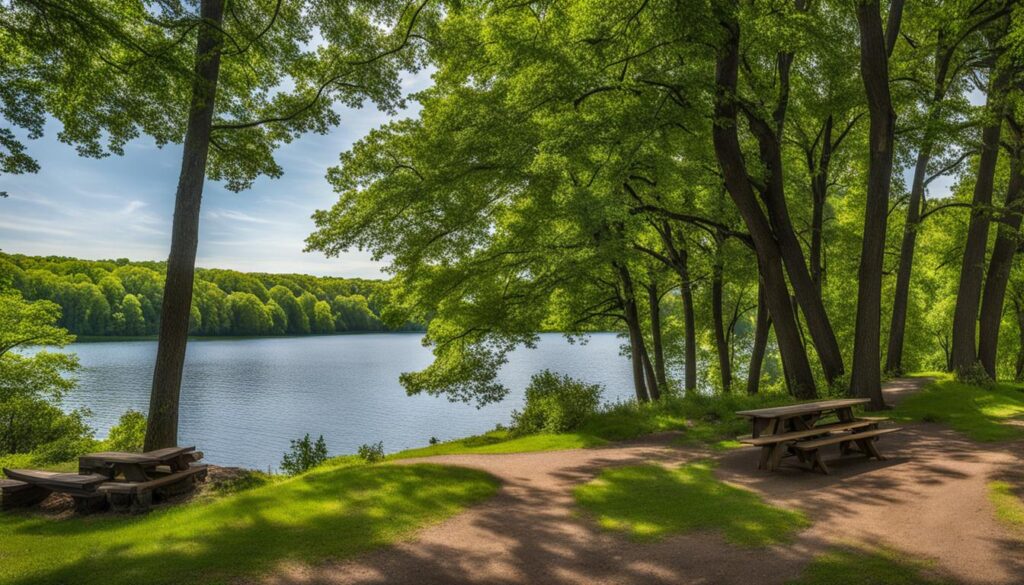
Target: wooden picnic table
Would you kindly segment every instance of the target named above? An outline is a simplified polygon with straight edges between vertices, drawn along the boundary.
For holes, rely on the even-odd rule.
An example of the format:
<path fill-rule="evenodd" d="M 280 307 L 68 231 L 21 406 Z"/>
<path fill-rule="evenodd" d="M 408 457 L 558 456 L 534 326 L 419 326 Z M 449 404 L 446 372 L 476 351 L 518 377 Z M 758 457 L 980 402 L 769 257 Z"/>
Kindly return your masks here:
<path fill-rule="evenodd" d="M 151 479 L 155 469 L 160 466 L 167 465 L 170 472 L 186 471 L 192 462 L 201 458 L 201 454 L 197 454 L 194 447 L 172 447 L 143 453 L 107 452 L 90 453 L 79 458 L 79 474 L 101 474 L 112 480 L 121 477 L 130 482 L 143 482 Z"/>
<path fill-rule="evenodd" d="M 76 507 L 80 512 L 85 513 L 101 509 L 108 504 L 116 510 L 144 511 L 149 508 L 155 493 L 159 498 L 192 490 L 196 482 L 205 479 L 208 466 L 196 463 L 203 455 L 193 447 L 174 447 L 142 453 L 104 452 L 87 454 L 79 457 L 79 473 L 62 473 L 33 470 L 3 469 L 8 479 L 0 480 L 0 509 L 36 504 L 53 492 L 65 493 L 74 498 Z"/>
<path fill-rule="evenodd" d="M 778 407 L 741 411 L 735 414 L 751 419 L 752 431 L 750 436 L 738 438 L 740 442 L 761 447 L 762 453 L 758 468 L 771 471 L 778 467 L 783 457 L 795 455 L 803 462 L 828 474 L 828 469 L 819 452 L 819 448 L 832 444 L 839 444 L 841 453 L 846 454 L 853 450 L 853 444 L 867 456 L 885 460 L 873 444 L 879 435 L 901 430 L 897 428 L 878 429 L 878 423 L 884 419 L 870 418 L 857 418 L 853 412 L 853 407 L 870 402 L 868 398 L 854 398 L 817 401 Z M 838 422 L 819 424 L 820 419 L 834 414 Z"/>

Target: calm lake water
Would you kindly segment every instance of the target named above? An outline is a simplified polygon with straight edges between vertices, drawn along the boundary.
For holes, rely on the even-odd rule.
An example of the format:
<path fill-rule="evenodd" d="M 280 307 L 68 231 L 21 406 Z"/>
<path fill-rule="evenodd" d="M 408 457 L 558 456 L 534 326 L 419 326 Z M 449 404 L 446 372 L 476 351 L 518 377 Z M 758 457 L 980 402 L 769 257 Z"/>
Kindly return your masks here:
<path fill-rule="evenodd" d="M 323 435 L 332 454 L 353 453 L 360 444 L 382 441 L 387 452 L 426 445 L 432 435 L 441 441 L 477 434 L 509 422 L 511 410 L 522 407 L 523 391 L 531 375 L 545 368 L 605 386 L 605 401 L 631 398 L 632 388 L 628 359 L 619 355 L 620 340 L 612 333 L 592 335 L 586 345 L 571 344 L 558 334 L 543 334 L 536 349 L 518 349 L 501 372 L 501 380 L 512 392 L 503 402 L 480 407 L 424 395 L 408 397 L 397 379 L 402 372 L 422 369 L 432 361 L 430 351 L 420 345 L 421 334 L 391 334 L 195 341 L 189 344 L 182 389 L 179 443 L 197 445 L 212 463 L 263 469 L 277 467 L 291 440 L 306 434 Z M 93 412 L 90 421 L 101 438 L 127 408 L 147 410 L 156 341 L 77 343 L 68 347 L 81 358 L 80 387 L 68 396 L 66 407 L 88 407 Z"/>

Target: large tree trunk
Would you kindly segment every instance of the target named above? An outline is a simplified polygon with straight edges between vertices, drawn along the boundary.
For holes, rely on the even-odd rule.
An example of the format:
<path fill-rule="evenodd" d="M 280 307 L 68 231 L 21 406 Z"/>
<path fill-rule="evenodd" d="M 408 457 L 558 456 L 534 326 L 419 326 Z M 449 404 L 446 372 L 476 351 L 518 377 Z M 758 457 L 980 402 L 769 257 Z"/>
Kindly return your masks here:
<path fill-rule="evenodd" d="M 758 139 L 762 160 L 768 172 L 767 186 L 764 193 L 765 204 L 776 241 L 798 304 L 805 317 L 806 325 L 827 381 L 831 383 L 844 373 L 844 367 L 838 343 L 817 287 L 810 275 L 800 242 L 796 235 L 785 198 L 782 152 L 779 132 L 772 130 L 763 120 L 752 118 L 751 129 Z M 777 114 L 780 131 L 781 129 L 781 114 Z"/>
<path fill-rule="evenodd" d="M 652 278 L 651 284 L 647 286 L 649 310 L 651 315 L 650 319 L 652 340 L 654 359 L 654 370 L 657 384 L 659 389 L 664 389 L 667 385 L 666 366 L 665 366 L 660 309 L 660 295 L 657 284 Z"/>
<path fill-rule="evenodd" d="M 204 22 L 198 29 L 195 72 L 192 88 L 191 104 L 184 142 L 182 163 L 176 195 L 171 244 L 162 303 L 157 354 L 152 383 L 144 450 L 151 450 L 173 446 L 177 443 L 180 389 L 186 350 L 198 238 L 201 199 L 204 185 L 222 47 L 221 25 L 223 14 L 223 0 L 202 0 L 199 14 Z"/>
<path fill-rule="evenodd" d="M 963 256 L 952 330 L 951 366 L 954 371 L 963 372 L 975 366 L 978 360 L 976 349 L 977 322 L 982 285 L 984 277 L 984 264 L 990 220 L 990 212 L 1003 118 L 1002 113 L 1002 74 L 992 71 L 986 106 L 991 121 L 982 130 L 982 148 L 972 202 L 972 211 Z"/>
<path fill-rule="evenodd" d="M 758 302 L 756 315 L 755 330 L 747 378 L 747 394 L 758 394 L 762 367 L 771 325 L 771 321 L 764 292 L 764 288 L 759 280 L 758 291 Z"/>
<path fill-rule="evenodd" d="M 638 401 L 645 402 L 651 399 L 645 379 L 646 373 L 644 364 L 646 351 L 643 341 L 643 337 L 632 279 L 627 268 L 617 263 L 615 266 L 622 288 L 620 301 L 622 305 L 630 346 L 630 354 L 635 393 Z"/>
<path fill-rule="evenodd" d="M 731 391 L 731 383 L 732 377 L 729 350 L 725 327 L 723 311 L 723 266 L 719 255 L 714 262 L 712 272 L 711 302 L 712 306 L 713 326 L 720 371 L 722 390 L 727 393 Z"/>
<path fill-rule="evenodd" d="M 800 398 L 812 398 L 817 396 L 813 375 L 802 344 L 792 308 L 778 244 L 750 184 L 737 133 L 737 108 L 735 100 L 739 57 L 739 28 L 735 15 L 736 5 L 734 1 L 728 5 L 718 4 L 719 20 L 726 33 L 725 42 L 719 53 L 716 66 L 715 119 L 713 134 L 715 152 L 729 193 L 744 220 L 755 246 L 760 274 L 763 278 L 768 306 L 774 322 L 780 351 L 793 393 Z"/>
<path fill-rule="evenodd" d="M 1014 141 L 1017 149 L 1010 162 L 1010 178 L 1006 193 L 1002 219 L 999 226 L 987 273 L 982 297 L 979 324 L 979 335 L 978 358 L 989 377 L 996 379 L 996 362 L 999 332 L 1002 319 L 1006 290 L 1015 253 L 1018 245 L 1021 220 L 1021 194 L 1024 187 L 1019 138 Z"/>
<path fill-rule="evenodd" d="M 870 118 L 867 195 L 861 257 L 858 275 L 858 297 L 851 386 L 852 394 L 871 399 L 870 408 L 881 409 L 885 406 L 881 390 L 880 321 L 882 276 L 888 207 L 893 160 L 895 116 L 890 96 L 887 49 L 878 0 L 860 0 L 856 9 L 860 32 L 861 74 L 866 91 Z"/>
<path fill-rule="evenodd" d="M 902 359 L 911 274 L 917 233 L 920 221 L 921 206 L 924 194 L 924 184 L 931 155 L 931 144 L 929 139 L 921 147 L 917 156 L 900 251 L 900 257 L 895 288 L 885 368 L 886 372 L 897 375 L 902 373 Z"/>

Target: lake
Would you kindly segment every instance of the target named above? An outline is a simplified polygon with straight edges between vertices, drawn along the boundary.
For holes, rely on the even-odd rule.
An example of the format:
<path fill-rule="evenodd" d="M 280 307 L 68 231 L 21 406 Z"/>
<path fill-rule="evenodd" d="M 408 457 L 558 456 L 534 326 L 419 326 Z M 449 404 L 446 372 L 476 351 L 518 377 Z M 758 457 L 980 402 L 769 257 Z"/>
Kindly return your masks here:
<path fill-rule="evenodd" d="M 604 401 L 630 399 L 633 395 L 629 361 L 618 352 L 621 342 L 613 333 L 593 334 L 585 345 L 572 344 L 557 334 L 543 334 L 536 349 L 519 349 L 511 355 L 499 378 L 512 391 L 504 401 L 479 408 L 426 395 L 408 396 L 397 380 L 401 372 L 419 370 L 431 363 L 431 352 L 422 346 L 420 333 L 377 334 L 191 341 L 188 348 L 181 399 L 179 443 L 197 446 L 211 463 L 262 469 L 277 467 L 291 439 L 323 434 L 331 454 L 354 453 L 360 444 L 383 441 L 387 453 L 426 445 L 432 436 L 442 441 L 478 434 L 509 423 L 511 410 L 522 407 L 524 389 L 531 375 L 545 368 L 605 386 Z M 86 407 L 93 412 L 89 420 L 102 438 L 126 409 L 147 410 L 156 341 L 80 342 L 67 347 L 81 358 L 80 387 L 68 395 L 66 407 Z"/>

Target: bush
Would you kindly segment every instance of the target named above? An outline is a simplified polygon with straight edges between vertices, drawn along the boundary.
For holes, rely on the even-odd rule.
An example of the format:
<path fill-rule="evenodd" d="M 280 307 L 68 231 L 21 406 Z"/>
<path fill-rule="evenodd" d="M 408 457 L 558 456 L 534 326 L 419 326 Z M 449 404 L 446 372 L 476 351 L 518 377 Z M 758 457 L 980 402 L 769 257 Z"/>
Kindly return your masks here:
<path fill-rule="evenodd" d="M 113 451 L 134 452 L 142 452 L 145 438 L 147 420 L 144 414 L 135 410 L 127 410 L 120 418 L 117 424 L 110 429 L 106 443 L 106 448 Z"/>
<path fill-rule="evenodd" d="M 374 444 L 364 444 L 359 447 L 357 452 L 359 457 L 368 463 L 375 463 L 384 460 L 385 456 L 383 442 L 380 441 Z"/>
<path fill-rule="evenodd" d="M 302 473 L 323 463 L 327 460 L 327 448 L 322 434 L 314 444 L 308 432 L 302 440 L 291 440 L 290 452 L 284 454 L 281 463 L 282 470 L 289 475 L 294 475 Z"/>
<path fill-rule="evenodd" d="M 586 419 L 598 410 L 602 389 L 600 385 L 587 384 L 567 376 L 562 376 L 545 370 L 533 376 L 526 390 L 526 404 L 523 411 L 512 411 L 512 424 L 513 434 L 520 435 L 543 432 L 554 433 L 566 432 L 578 429 Z"/>

